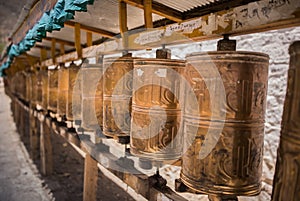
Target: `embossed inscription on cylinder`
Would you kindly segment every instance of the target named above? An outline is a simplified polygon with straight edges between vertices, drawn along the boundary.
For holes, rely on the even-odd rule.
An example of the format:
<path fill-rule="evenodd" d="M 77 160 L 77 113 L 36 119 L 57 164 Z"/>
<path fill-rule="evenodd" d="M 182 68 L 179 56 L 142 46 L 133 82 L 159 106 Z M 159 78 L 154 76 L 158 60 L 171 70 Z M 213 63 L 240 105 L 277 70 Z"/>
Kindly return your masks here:
<path fill-rule="evenodd" d="M 237 196 L 242 195 L 249 196 L 256 195 L 260 192 L 261 186 L 262 162 L 264 127 L 264 118 L 266 107 L 266 101 L 268 70 L 268 56 L 264 54 L 251 52 L 219 51 L 215 52 L 201 53 L 192 54 L 187 57 L 187 64 L 185 76 L 189 84 L 185 87 L 192 87 L 193 92 L 184 94 L 185 101 L 184 122 L 184 132 L 185 136 L 184 147 L 187 150 L 182 157 L 182 165 L 181 178 L 185 185 L 199 192 L 214 195 L 230 195 Z M 197 102 L 191 102 L 192 93 L 196 96 Z M 195 137 L 191 139 L 194 134 Z"/>
<path fill-rule="evenodd" d="M 67 112 L 66 116 L 68 120 L 77 120 L 81 119 L 81 94 L 82 96 L 81 87 L 81 73 L 78 73 L 80 68 L 80 66 L 76 66 L 76 65 L 72 63 L 68 69 L 68 84 L 69 86 L 67 98 Z"/>
<path fill-rule="evenodd" d="M 181 122 L 182 118 L 181 111 L 180 98 L 181 79 L 184 72 L 185 65 L 185 61 L 166 59 L 137 59 L 134 63 L 133 86 L 132 116 L 131 133 L 131 153 L 137 156 L 153 160 L 173 160 L 179 158 L 182 154 L 182 141 Z"/>
<path fill-rule="evenodd" d="M 99 126 L 102 127 L 103 117 L 103 83 L 102 85 L 103 65 L 101 64 L 86 64 L 86 63 L 82 65 L 81 73 L 82 73 L 81 87 L 82 91 L 82 106 L 81 110 L 82 114 L 82 127 L 88 130 L 93 130 L 98 128 Z"/>
<path fill-rule="evenodd" d="M 117 58 L 108 58 L 104 60 L 105 71 L 104 76 L 104 96 L 103 131 L 104 135 L 111 137 L 124 136 L 129 136 L 130 128 L 130 114 L 132 91 L 132 77 L 133 63 L 134 57 L 133 59 L 130 54 L 125 56 Z"/>
<path fill-rule="evenodd" d="M 47 95 L 48 102 L 47 107 L 48 105 L 48 110 L 52 110 L 51 111 L 56 113 L 57 112 L 57 108 L 58 92 L 58 69 L 48 69 L 48 97 Z"/>
<path fill-rule="evenodd" d="M 68 68 L 67 68 L 63 65 L 59 68 L 58 73 L 58 93 L 57 110 L 58 114 L 62 116 L 66 115 L 67 99 L 69 87 L 69 82 L 68 84 L 69 78 L 69 73 Z"/>
<path fill-rule="evenodd" d="M 284 107 L 280 140 L 280 143 L 277 156 L 276 169 L 273 184 L 273 189 L 272 200 L 277 201 L 294 200 L 292 201 L 300 200 L 300 87 L 300 40 L 292 44 L 289 49 L 290 57 L 290 65 L 288 73 L 288 78 L 287 91 L 285 100 Z"/>

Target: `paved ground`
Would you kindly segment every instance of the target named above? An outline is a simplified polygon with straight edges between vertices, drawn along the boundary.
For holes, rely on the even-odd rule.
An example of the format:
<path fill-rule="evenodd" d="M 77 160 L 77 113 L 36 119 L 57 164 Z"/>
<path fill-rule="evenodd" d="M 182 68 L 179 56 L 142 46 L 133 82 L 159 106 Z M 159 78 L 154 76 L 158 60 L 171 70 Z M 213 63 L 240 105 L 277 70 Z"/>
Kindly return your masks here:
<path fill-rule="evenodd" d="M 16 131 L 16 128 L 13 121 L 10 110 L 10 99 L 5 95 L 3 87 L 0 79 L 0 201 L 46 201 L 51 200 L 51 196 L 47 193 L 50 191 L 42 187 L 42 181 L 39 176 L 35 167 L 32 163 L 24 146 L 20 140 L 19 136 Z"/>

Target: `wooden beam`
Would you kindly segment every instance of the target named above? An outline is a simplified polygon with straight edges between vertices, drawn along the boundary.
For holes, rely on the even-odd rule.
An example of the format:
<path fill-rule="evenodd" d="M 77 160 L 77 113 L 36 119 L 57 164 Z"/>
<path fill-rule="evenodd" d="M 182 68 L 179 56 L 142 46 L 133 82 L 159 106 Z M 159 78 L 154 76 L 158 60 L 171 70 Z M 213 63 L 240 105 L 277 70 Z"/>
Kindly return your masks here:
<path fill-rule="evenodd" d="M 144 9 L 144 16 L 145 28 L 153 28 L 152 10 L 152 0 L 145 0 L 143 1 Z"/>
<path fill-rule="evenodd" d="M 61 39 L 57 38 L 53 38 L 57 41 L 56 42 L 65 44 L 66 45 L 74 47 L 75 45 L 75 43 L 74 42 Z M 43 40 L 52 41 L 53 37 L 46 37 L 44 38 L 43 39 Z"/>
<path fill-rule="evenodd" d="M 86 41 L 87 47 L 89 47 L 93 45 L 92 34 L 92 32 L 87 31 L 86 34 Z"/>
<path fill-rule="evenodd" d="M 77 54 L 77 58 L 82 58 L 82 54 L 81 39 L 81 27 L 79 23 L 75 23 L 74 29 L 75 39 L 75 45 Z"/>
<path fill-rule="evenodd" d="M 98 174 L 98 170 L 97 161 L 90 156 L 91 155 L 87 153 L 85 157 L 84 177 L 84 182 L 83 197 L 83 201 L 96 201 L 97 199 L 97 188 Z"/>
<path fill-rule="evenodd" d="M 56 39 L 54 38 L 52 38 L 51 45 L 51 57 L 54 64 L 56 63 Z"/>
<path fill-rule="evenodd" d="M 99 34 L 105 37 L 110 38 L 114 38 L 116 34 L 109 31 L 93 27 L 88 26 L 81 24 L 80 23 L 80 28 L 83 30 L 98 34 Z M 71 21 L 67 21 L 66 23 L 65 21 L 65 25 L 69 27 L 75 27 L 76 22 Z M 77 24 L 79 24 L 78 22 Z"/>
<path fill-rule="evenodd" d="M 159 15 L 176 22 L 180 22 L 183 20 L 183 16 L 181 12 L 172 8 L 169 7 L 161 3 L 156 2 L 152 2 L 152 12 Z M 124 0 L 126 3 L 139 8 L 144 9 L 144 6 L 143 0 Z M 147 1 L 147 0 L 144 1 L 144 2 Z"/>

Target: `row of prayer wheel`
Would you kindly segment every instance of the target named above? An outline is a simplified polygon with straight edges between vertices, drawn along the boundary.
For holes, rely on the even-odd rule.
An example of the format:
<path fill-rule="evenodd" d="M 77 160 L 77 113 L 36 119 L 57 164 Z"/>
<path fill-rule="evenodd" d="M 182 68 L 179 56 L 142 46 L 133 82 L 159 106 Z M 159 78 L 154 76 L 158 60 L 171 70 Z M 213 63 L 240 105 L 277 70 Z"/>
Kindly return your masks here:
<path fill-rule="evenodd" d="M 219 51 L 191 54 L 186 57 L 186 61 L 170 59 L 170 55 L 161 57 L 158 50 L 158 55 L 156 59 L 133 58 L 130 54 L 119 58 L 105 58 L 103 63 L 95 64 L 83 63 L 81 67 L 72 63 L 68 68 L 61 66 L 55 69 L 41 70 L 36 73 L 33 88 L 36 94 L 31 96 L 36 98 L 36 102 L 40 107 L 66 117 L 67 121 L 81 120 L 81 126 L 87 130 L 101 129 L 104 135 L 111 137 L 130 137 L 130 149 L 132 154 L 145 159 L 160 161 L 174 160 L 182 158 L 181 180 L 188 187 L 198 192 L 213 195 L 243 195 L 250 196 L 259 194 L 261 187 L 262 161 L 264 132 L 264 118 L 266 107 L 266 101 L 268 70 L 268 56 L 262 53 L 234 51 Z"/>

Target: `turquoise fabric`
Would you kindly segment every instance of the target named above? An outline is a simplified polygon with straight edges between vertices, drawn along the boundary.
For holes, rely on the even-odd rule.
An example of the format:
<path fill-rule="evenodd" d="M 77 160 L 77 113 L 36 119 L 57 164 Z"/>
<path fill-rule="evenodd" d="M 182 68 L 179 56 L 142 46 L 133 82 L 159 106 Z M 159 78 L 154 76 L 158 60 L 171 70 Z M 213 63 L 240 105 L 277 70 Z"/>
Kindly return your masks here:
<path fill-rule="evenodd" d="M 87 12 L 87 5 L 92 5 L 94 2 L 94 0 L 58 0 L 53 9 L 44 13 L 39 21 L 34 25 L 32 29 L 29 30 L 23 40 L 17 44 L 12 45 L 7 51 L 7 60 L 1 65 L 0 70 L 0 76 L 4 75 L 3 74 L 3 70 L 8 68 L 11 64 L 14 58 L 25 52 L 29 50 L 34 46 L 36 42 L 41 42 L 43 38 L 45 38 L 47 32 L 51 32 L 54 30 L 59 30 L 64 27 L 64 22 L 74 19 L 75 11 L 82 12 Z"/>

